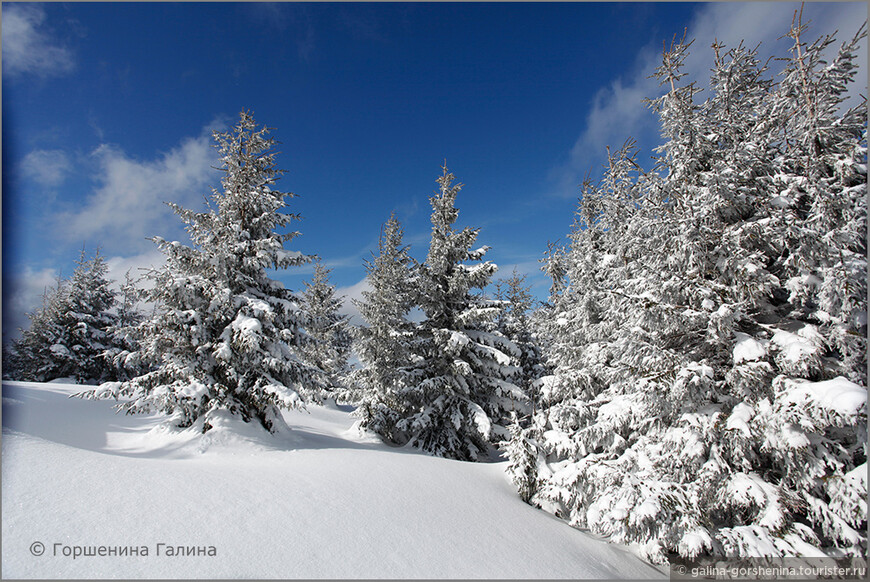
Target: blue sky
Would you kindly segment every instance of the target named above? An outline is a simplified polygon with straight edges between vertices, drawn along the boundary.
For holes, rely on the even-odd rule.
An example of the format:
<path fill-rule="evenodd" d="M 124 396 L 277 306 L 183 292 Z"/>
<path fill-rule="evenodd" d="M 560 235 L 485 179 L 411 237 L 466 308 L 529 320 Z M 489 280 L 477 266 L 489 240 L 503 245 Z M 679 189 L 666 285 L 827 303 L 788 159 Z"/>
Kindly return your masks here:
<path fill-rule="evenodd" d="M 606 146 L 618 147 L 630 136 L 639 140 L 646 161 L 657 139 L 656 120 L 641 101 L 659 95 L 656 81 L 649 79 L 664 41 L 685 30 L 697 40 L 687 70 L 704 85 L 714 37 L 732 45 L 742 38 L 783 55 L 789 40 L 776 40 L 787 31 L 798 3 L 387 3 L 383 4 L 135 3 L 3 3 L 3 337 L 28 322 L 24 313 L 38 306 L 42 292 L 59 274 L 68 277 L 84 244 L 89 256 L 98 246 L 119 280 L 127 269 L 158 263 L 160 256 L 148 238 L 155 235 L 187 241 L 179 220 L 161 203 L 168 200 L 196 209 L 219 181 L 210 130 L 229 127 L 242 108 L 251 110 L 259 123 L 269 125 L 281 143 L 278 165 L 288 171 L 278 185 L 299 195 L 289 205 L 305 217 L 296 227 L 302 232 L 287 248 L 321 256 L 343 294 L 358 297 L 364 275 L 363 260 L 375 249 L 380 225 L 396 210 L 416 258 L 424 259 L 430 230 L 428 202 L 443 160 L 463 185 L 458 226 L 481 227 L 479 242 L 493 247 L 488 256 L 506 277 L 517 267 L 542 299 L 549 285 L 537 267 L 548 241 L 564 240 L 572 221 L 579 184 L 587 173 L 599 177 Z M 865 2 L 806 4 L 804 20 L 812 20 L 811 37 L 839 28 L 844 41 L 868 15 Z M 290 287 L 299 290 L 312 271 L 309 267 L 276 274 Z"/>

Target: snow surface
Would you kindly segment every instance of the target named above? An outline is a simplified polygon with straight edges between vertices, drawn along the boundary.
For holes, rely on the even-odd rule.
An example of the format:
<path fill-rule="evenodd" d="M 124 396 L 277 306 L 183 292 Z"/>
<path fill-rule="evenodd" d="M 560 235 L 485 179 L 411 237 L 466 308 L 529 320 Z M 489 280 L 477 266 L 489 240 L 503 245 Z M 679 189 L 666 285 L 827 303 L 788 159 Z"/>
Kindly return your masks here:
<path fill-rule="evenodd" d="M 475 464 L 430 457 L 412 449 L 395 449 L 351 430 L 354 420 L 343 406 L 310 407 L 310 412 L 285 412 L 291 432 L 274 436 L 234 418 L 218 416 L 207 434 L 166 430 L 158 416 L 115 415 L 111 402 L 70 399 L 81 387 L 71 384 L 3 383 L 2 500 L 2 577 L 11 578 L 665 578 L 664 574 L 618 546 L 605 543 L 521 502 L 504 472 L 505 463 Z M 63 556 L 64 546 L 148 546 L 149 556 Z M 217 556 L 178 556 L 156 555 L 157 543 L 178 546 L 215 546 Z M 42 556 L 31 555 L 31 545 L 39 540 L 47 549 Z"/>

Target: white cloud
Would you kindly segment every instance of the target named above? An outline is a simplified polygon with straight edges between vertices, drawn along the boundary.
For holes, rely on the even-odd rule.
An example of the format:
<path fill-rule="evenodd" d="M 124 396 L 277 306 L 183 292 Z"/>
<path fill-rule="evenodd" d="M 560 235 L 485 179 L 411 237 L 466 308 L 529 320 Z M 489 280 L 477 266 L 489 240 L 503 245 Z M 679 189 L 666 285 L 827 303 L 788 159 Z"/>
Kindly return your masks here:
<path fill-rule="evenodd" d="M 43 186 L 51 187 L 60 185 L 73 167 L 66 153 L 61 150 L 35 150 L 26 155 L 20 164 L 23 175 L 32 179 Z"/>
<path fill-rule="evenodd" d="M 102 246 L 123 253 L 143 252 L 152 245 L 147 239 L 157 235 L 170 236 L 180 233 L 182 224 L 163 202 L 173 202 L 189 208 L 199 208 L 210 193 L 209 185 L 218 185 L 220 174 L 212 168 L 219 164 L 215 151 L 210 145 L 210 134 L 184 140 L 178 147 L 154 160 L 146 161 L 135 160 L 116 147 L 104 145 L 92 153 L 100 168 L 96 178 L 100 185 L 79 209 L 60 214 L 57 221 L 60 232 L 71 240 L 99 240 Z"/>
<path fill-rule="evenodd" d="M 653 98 L 659 94 L 659 82 L 648 77 L 655 67 L 659 54 L 653 46 L 647 46 L 638 56 L 635 63 L 624 77 L 620 77 L 598 91 L 586 119 L 586 126 L 569 152 L 567 161 L 552 171 L 550 177 L 555 186 L 555 194 L 567 198 L 576 197 L 579 193 L 579 185 L 590 171 L 594 180 L 600 172 L 607 145 L 613 151 L 619 148 L 630 137 L 638 138 L 642 135 L 655 135 L 656 128 L 654 116 L 642 101 L 647 98 Z"/>
<path fill-rule="evenodd" d="M 12 76 L 26 74 L 32 74 L 44 77 L 60 75 L 70 72 L 75 68 L 75 61 L 70 50 L 57 44 L 43 26 L 46 17 L 44 9 L 40 5 L 28 4 L 7 4 L 2 6 L 2 33 L 3 73 Z"/>
<path fill-rule="evenodd" d="M 106 264 L 108 268 L 107 278 L 114 281 L 112 287 L 117 291 L 125 281 L 128 272 L 133 281 L 137 281 L 141 279 L 149 269 L 162 267 L 165 263 L 165 256 L 156 246 L 151 250 L 143 253 L 128 257 L 116 256 L 106 259 Z M 138 287 L 147 287 L 147 281 L 143 281 L 137 284 Z"/>
<path fill-rule="evenodd" d="M 515 270 L 519 276 L 526 275 L 526 285 L 538 285 L 537 279 L 542 279 L 547 280 L 541 269 L 542 264 L 539 259 L 544 257 L 543 253 L 538 257 L 534 257 L 530 259 L 512 263 L 499 263 L 499 269 L 494 278 L 493 282 L 510 278 Z"/>
<path fill-rule="evenodd" d="M 371 287 L 368 282 L 367 278 L 363 278 L 362 280 L 355 284 L 345 287 L 336 288 L 336 296 L 343 297 L 343 303 L 339 310 L 340 314 L 348 316 L 350 325 L 358 326 L 364 323 L 362 317 L 353 300 L 363 300 L 362 291 L 371 291 Z"/>
<path fill-rule="evenodd" d="M 643 102 L 644 98 L 654 99 L 662 93 L 657 80 L 649 78 L 660 61 L 662 45 L 647 45 L 637 55 L 634 63 L 626 73 L 598 91 L 586 120 L 586 126 L 576 141 L 565 161 L 551 172 L 556 195 L 573 198 L 579 194 L 579 185 L 588 171 L 595 180 L 603 168 L 594 166 L 604 159 L 605 146 L 618 149 L 630 136 L 642 142 L 657 139 L 658 123 L 655 115 Z M 700 87 L 707 87 L 714 54 L 709 47 L 715 39 L 733 48 L 741 39 L 752 49 L 760 42 L 759 54 L 763 61 L 768 55 L 786 56 L 792 39 L 780 39 L 790 28 L 794 11 L 800 9 L 800 2 L 713 2 L 701 6 L 688 28 L 686 40 L 697 39 L 685 64 L 686 80 L 695 79 Z M 851 39 L 858 27 L 868 17 L 865 3 L 824 3 L 806 3 L 803 14 L 803 23 L 812 22 L 804 40 L 811 42 L 822 35 L 839 30 L 837 47 L 844 41 Z M 867 85 L 866 49 L 858 52 L 864 59 L 853 87 L 862 91 Z M 645 166 L 648 152 L 642 151 L 638 161 Z M 673 35 L 682 36 L 683 30 L 674 30 Z"/>

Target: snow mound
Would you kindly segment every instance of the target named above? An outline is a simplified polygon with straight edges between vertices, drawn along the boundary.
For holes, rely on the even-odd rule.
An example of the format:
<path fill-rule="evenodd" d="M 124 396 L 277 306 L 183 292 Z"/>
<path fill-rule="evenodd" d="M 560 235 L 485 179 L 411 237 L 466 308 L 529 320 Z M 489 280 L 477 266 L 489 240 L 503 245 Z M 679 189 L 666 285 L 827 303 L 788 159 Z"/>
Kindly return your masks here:
<path fill-rule="evenodd" d="M 797 362 L 809 356 L 815 355 L 819 349 L 819 344 L 821 337 L 813 326 L 807 325 L 800 329 L 797 333 L 793 333 L 783 330 L 777 331 L 773 336 L 771 341 L 778 346 L 781 351 L 782 358 L 790 362 Z"/>
<path fill-rule="evenodd" d="M 838 413 L 844 416 L 855 416 L 866 403 L 868 390 L 842 377 L 830 380 L 803 384 L 802 389 L 808 391 L 821 407 Z"/>
<path fill-rule="evenodd" d="M 733 430 L 739 430 L 745 437 L 751 437 L 751 432 L 749 423 L 755 412 L 751 406 L 745 403 L 741 402 L 734 407 L 726 423 L 726 429 Z"/>
<path fill-rule="evenodd" d="M 746 361 L 755 361 L 760 360 L 767 355 L 767 351 L 763 343 L 744 333 L 739 332 L 735 332 L 736 342 L 733 351 L 733 360 L 735 365 L 739 364 Z"/>

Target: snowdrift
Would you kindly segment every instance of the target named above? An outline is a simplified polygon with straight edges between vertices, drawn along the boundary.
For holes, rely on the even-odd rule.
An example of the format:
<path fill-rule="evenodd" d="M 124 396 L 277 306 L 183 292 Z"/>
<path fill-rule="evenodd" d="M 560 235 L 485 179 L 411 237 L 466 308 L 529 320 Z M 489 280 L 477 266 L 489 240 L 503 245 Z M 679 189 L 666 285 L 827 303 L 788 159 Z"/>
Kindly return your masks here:
<path fill-rule="evenodd" d="M 73 384 L 3 383 L 2 502 L 2 577 L 9 578 L 603 578 L 660 579 L 666 576 L 623 549 L 591 537 L 520 501 L 504 473 L 504 464 L 474 464 L 431 457 L 412 450 L 392 448 L 352 431 L 353 419 L 343 407 L 311 407 L 309 412 L 284 413 L 292 432 L 275 436 L 226 416 L 206 435 L 162 429 L 160 417 L 116 415 L 110 401 L 86 401 L 68 397 L 82 388 Z"/>

